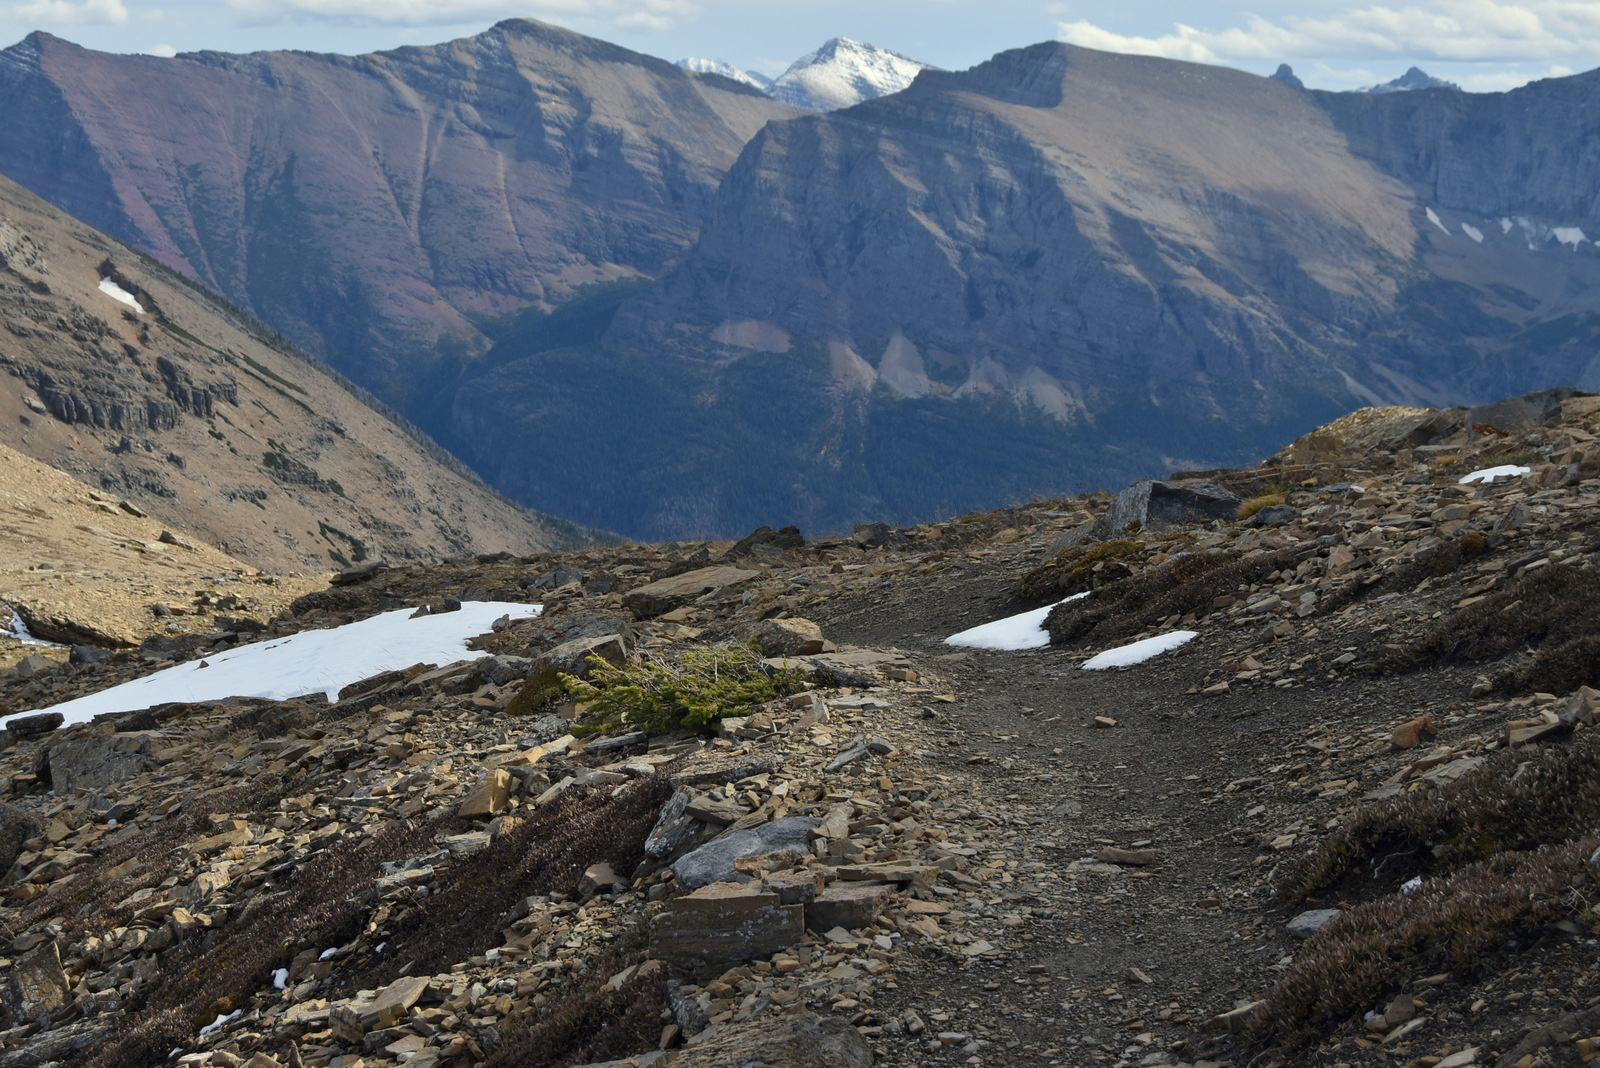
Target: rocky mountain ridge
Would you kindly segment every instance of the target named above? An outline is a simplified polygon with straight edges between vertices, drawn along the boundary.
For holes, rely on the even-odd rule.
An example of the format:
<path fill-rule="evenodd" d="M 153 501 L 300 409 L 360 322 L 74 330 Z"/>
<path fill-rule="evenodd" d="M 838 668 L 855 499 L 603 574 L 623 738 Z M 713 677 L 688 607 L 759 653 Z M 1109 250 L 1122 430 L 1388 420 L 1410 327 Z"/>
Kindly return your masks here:
<path fill-rule="evenodd" d="M 795 113 L 759 93 L 720 79 L 703 79 L 658 60 L 540 23 L 510 19 L 471 39 L 360 57 L 281 52 L 238 56 L 207 52 L 171 58 L 96 54 L 41 32 L 0 53 L 0 95 L 17 121 L 0 154 L 0 171 L 106 233 L 128 242 L 222 294 L 413 416 L 429 394 L 430 370 L 483 346 L 480 321 L 558 303 L 578 287 L 655 273 L 692 241 L 711 193 L 745 141 L 766 121 Z"/>
<path fill-rule="evenodd" d="M 497 624 L 472 660 L 389 673 L 322 698 L 160 707 L 70 728 L 10 717 L 0 738 L 3 917 L 11 932 L 0 1057 L 17 1066 L 67 1059 L 91 1065 L 273 1065 L 392 1064 L 827 1065 L 1066 1062 L 1187 1066 L 1238 1064 L 1578 1065 L 1593 1051 L 1593 816 L 1600 698 L 1590 654 L 1600 461 L 1600 398 L 1563 390 L 1470 410 L 1368 409 L 1302 437 L 1261 467 L 1170 476 L 1158 511 L 1149 484 L 908 528 L 863 523 L 848 540 L 761 529 L 739 542 L 634 546 L 347 573 L 268 624 L 267 638 L 451 596 L 541 601 L 540 618 Z M 0 687 L 8 711 L 42 706 L 215 650 L 198 637 L 89 665 L 10 677 Z M 702 692 L 713 652 L 727 671 L 751 672 L 702 731 L 647 703 L 618 719 L 605 694 L 653 671 L 672 671 L 681 696 Z M 1044 641 L 1003 648 L 951 647 L 945 636 L 1082 591 L 1047 614 Z M 1085 670 L 1096 654 L 1173 633 L 1192 636 L 1167 654 L 1117 670 Z M 1231 516 L 1183 514 L 1185 498 L 1236 501 Z M 588 669 L 584 686 L 552 689 L 550 671 Z M 109 906 L 81 908 L 86 887 Z"/>

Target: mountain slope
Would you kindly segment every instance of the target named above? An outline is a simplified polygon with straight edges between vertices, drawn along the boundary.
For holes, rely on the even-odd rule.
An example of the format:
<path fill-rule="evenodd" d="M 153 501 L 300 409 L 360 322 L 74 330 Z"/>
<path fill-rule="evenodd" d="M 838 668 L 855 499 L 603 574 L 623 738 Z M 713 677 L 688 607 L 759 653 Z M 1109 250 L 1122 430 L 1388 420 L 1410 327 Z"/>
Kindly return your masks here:
<path fill-rule="evenodd" d="M 536 22 L 511 19 L 474 38 L 356 57 L 290 52 L 231 55 L 198 52 L 171 59 L 90 52 L 42 33 L 0 53 L 0 101 L 10 117 L 0 151 L 0 171 L 84 220 L 214 288 L 414 415 L 430 390 L 429 369 L 482 346 L 481 319 L 561 302 L 574 286 L 657 272 L 691 242 L 720 177 L 761 124 L 795 112 L 753 90 Z"/>
<path fill-rule="evenodd" d="M 374 558 L 427 560 L 473 552 L 529 552 L 588 540 L 577 528 L 525 512 L 499 497 L 426 441 L 413 437 L 321 369 L 289 353 L 247 320 L 146 259 L 56 210 L 8 180 L 0 179 L 0 317 L 7 329 L 0 346 L 0 443 L 60 469 L 194 539 L 209 543 L 252 565 L 270 570 L 323 572 Z"/>
<path fill-rule="evenodd" d="M 908 91 L 844 111 L 768 125 L 726 178 L 694 253 L 648 295 L 624 306 L 606 338 L 620 376 L 684 384 L 674 420 L 697 428 L 675 463 L 657 463 L 634 520 L 659 536 L 699 528 L 734 533 L 752 522 L 732 486 L 788 497 L 786 517 L 831 526 L 875 508 L 895 519 L 1001 500 L 1054 484 L 1078 488 L 1168 469 L 1243 462 L 1266 451 L 1272 440 L 1364 403 L 1456 403 L 1566 382 L 1600 384 L 1592 350 L 1600 317 L 1600 258 L 1581 234 L 1597 232 L 1581 187 L 1593 169 L 1593 78 L 1566 79 L 1495 98 L 1454 93 L 1318 94 L 1236 71 L 1047 44 L 1004 54 L 968 73 L 924 73 Z M 497 401 L 453 417 L 480 437 L 476 462 L 517 495 L 551 487 L 492 458 L 518 452 L 518 416 Z M 554 358 L 516 364 L 516 377 L 569 375 Z M 690 500 L 691 471 L 730 491 Z M 542 406 L 539 438 L 558 434 L 561 414 Z M 735 425 L 768 428 L 758 451 Z"/>
<path fill-rule="evenodd" d="M 898 92 L 908 87 L 922 70 L 929 69 L 928 65 L 882 48 L 840 37 L 831 39 L 820 48 L 796 61 L 765 90 L 774 98 L 808 110 L 829 111 L 850 107 L 861 102 Z"/>

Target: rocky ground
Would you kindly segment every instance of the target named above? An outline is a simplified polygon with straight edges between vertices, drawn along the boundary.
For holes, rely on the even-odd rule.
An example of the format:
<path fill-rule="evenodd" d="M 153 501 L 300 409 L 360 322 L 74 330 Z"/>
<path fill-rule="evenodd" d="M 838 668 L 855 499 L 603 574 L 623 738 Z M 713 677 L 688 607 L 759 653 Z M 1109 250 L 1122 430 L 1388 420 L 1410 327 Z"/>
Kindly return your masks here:
<path fill-rule="evenodd" d="M 5 958 L 0 1064 L 336 1065 L 545 1064 L 1087 1064 L 1561 1065 L 1587 1063 L 1600 1043 L 1593 976 L 1600 752 L 1594 742 L 1594 522 L 1600 489 L 1595 397 L 1544 398 L 1490 411 L 1366 413 L 1305 438 L 1266 466 L 928 524 L 820 541 L 764 530 L 736 545 L 669 544 L 348 573 L 268 621 L 263 639 L 413 604 L 448 611 L 449 599 L 541 602 L 545 612 L 477 639 L 482 659 L 391 672 L 323 698 L 157 707 L 66 729 L 9 721 L 0 762 Z M 160 637 L 135 651 L 0 683 L 4 709 L 32 710 L 250 637 Z M 1087 590 L 1048 618 L 1052 645 L 1014 652 L 951 647 L 949 634 Z M 1085 670 L 1092 654 L 1179 629 L 1195 638 L 1132 668 Z M 658 718 L 667 676 L 680 693 L 713 693 L 727 716 L 700 729 Z M 1465 474 L 1499 465 L 1527 471 L 1463 485 Z M 588 685 L 560 688 L 556 671 L 587 671 Z"/>

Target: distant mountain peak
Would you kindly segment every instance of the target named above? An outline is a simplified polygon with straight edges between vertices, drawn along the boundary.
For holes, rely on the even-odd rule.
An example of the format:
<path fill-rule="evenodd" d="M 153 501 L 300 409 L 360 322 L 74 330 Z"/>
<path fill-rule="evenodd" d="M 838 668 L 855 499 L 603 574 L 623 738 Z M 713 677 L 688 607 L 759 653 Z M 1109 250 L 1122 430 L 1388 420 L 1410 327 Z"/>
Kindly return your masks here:
<path fill-rule="evenodd" d="M 687 57 L 677 61 L 676 65 L 681 68 L 698 74 L 715 74 L 765 92 L 773 83 L 773 79 L 756 72 L 744 70 L 724 60 L 696 57 Z"/>
<path fill-rule="evenodd" d="M 799 107 L 824 111 L 836 110 L 905 90 L 922 70 L 936 68 L 892 51 L 844 37 L 835 37 L 791 65 L 767 90 L 774 98 Z"/>
<path fill-rule="evenodd" d="M 1269 78 L 1298 89 L 1303 89 L 1304 85 L 1301 79 L 1296 76 L 1291 66 L 1286 63 L 1281 63 L 1276 70 Z"/>
<path fill-rule="evenodd" d="M 1358 90 L 1365 93 L 1378 94 L 1429 89 L 1448 89 L 1460 91 L 1460 87 L 1456 84 L 1430 75 L 1416 66 L 1411 66 L 1405 74 L 1388 82 Z"/>

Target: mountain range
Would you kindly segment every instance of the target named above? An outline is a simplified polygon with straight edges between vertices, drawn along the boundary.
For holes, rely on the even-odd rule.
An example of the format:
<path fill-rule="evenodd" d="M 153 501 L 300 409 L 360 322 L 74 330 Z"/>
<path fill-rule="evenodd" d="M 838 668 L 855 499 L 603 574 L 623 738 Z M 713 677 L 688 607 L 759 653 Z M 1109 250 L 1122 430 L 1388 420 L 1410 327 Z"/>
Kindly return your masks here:
<path fill-rule="evenodd" d="M 905 90 L 922 70 L 935 68 L 914 59 L 875 46 L 840 37 L 827 41 L 821 48 L 798 59 L 774 80 L 754 71 L 742 70 L 725 61 L 692 57 L 678 61 L 679 67 L 696 72 L 717 74 L 756 88 L 779 100 L 807 110 L 834 111 Z"/>
<path fill-rule="evenodd" d="M 1364 403 L 1464 403 L 1556 384 L 1599 385 L 1600 276 L 1593 186 L 1597 74 L 1546 80 L 1509 93 L 1323 93 L 1229 69 L 1046 44 L 1010 51 L 966 72 L 920 71 L 906 89 L 829 111 L 813 97 L 803 111 L 714 69 L 698 72 L 528 20 L 515 20 L 459 42 L 356 57 L 286 53 L 111 56 L 37 34 L 0 54 L 0 101 L 17 121 L 0 148 L 0 172 L 226 296 L 392 404 L 518 502 L 642 538 L 736 533 L 779 520 L 830 530 L 869 515 L 902 521 L 1185 468 L 1244 463 L 1283 439 Z M 838 86 L 862 47 L 841 39 L 796 65 Z"/>

